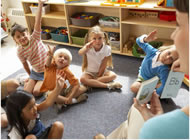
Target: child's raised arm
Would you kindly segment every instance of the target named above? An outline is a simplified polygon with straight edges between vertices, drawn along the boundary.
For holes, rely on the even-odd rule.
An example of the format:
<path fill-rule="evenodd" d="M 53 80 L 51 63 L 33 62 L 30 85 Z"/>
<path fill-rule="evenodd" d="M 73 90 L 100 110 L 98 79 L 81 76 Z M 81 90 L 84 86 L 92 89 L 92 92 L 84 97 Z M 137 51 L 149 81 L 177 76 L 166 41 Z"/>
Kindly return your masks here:
<path fill-rule="evenodd" d="M 35 21 L 34 30 L 39 31 L 37 32 L 41 32 L 41 24 L 42 10 L 43 4 L 49 0 L 39 0 L 38 5 L 38 9 L 36 14 Z"/>
<path fill-rule="evenodd" d="M 47 54 L 47 58 L 46 61 L 45 66 L 48 67 L 52 64 L 51 63 L 53 57 L 53 53 L 55 49 L 55 45 L 53 48 L 49 48 L 51 47 L 48 45 L 48 50 L 49 50 Z"/>
<path fill-rule="evenodd" d="M 78 53 L 79 55 L 83 55 L 87 53 L 89 49 L 93 48 L 92 47 L 93 42 L 94 44 L 94 40 L 91 41 L 86 44 L 85 45 L 84 47 L 80 49 Z"/>
<path fill-rule="evenodd" d="M 54 90 L 50 91 L 50 94 L 49 92 L 48 96 L 45 101 L 44 101 L 40 104 L 37 105 L 37 110 L 39 111 L 43 110 L 47 108 L 53 104 L 57 98 L 57 97 L 61 92 L 64 86 L 65 82 L 65 78 L 66 76 L 64 72 L 62 71 L 57 70 L 56 75 L 56 88 L 55 86 Z"/>
<path fill-rule="evenodd" d="M 144 42 L 147 42 L 145 43 L 153 41 L 157 39 L 156 34 L 157 34 L 157 30 L 156 30 L 152 31 L 152 32 L 148 34 L 148 36 L 144 38 Z"/>

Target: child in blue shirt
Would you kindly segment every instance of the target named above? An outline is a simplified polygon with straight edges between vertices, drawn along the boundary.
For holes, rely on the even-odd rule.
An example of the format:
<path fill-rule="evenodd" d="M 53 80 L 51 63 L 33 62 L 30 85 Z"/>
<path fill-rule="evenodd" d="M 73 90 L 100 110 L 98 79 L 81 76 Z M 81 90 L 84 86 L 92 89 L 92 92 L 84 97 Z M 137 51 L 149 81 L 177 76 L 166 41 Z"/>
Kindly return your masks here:
<path fill-rule="evenodd" d="M 155 36 L 157 32 L 156 29 L 147 35 L 143 35 L 137 38 L 136 41 L 139 46 L 143 49 L 146 54 L 145 58 L 143 60 L 140 69 L 139 67 L 139 72 L 137 80 L 131 85 L 131 90 L 133 93 L 137 93 L 140 87 L 142 82 L 149 79 L 153 78 L 154 76 L 158 76 L 160 80 L 161 84 L 158 85 L 156 91 L 159 96 L 161 95 L 163 89 L 168 76 L 169 70 L 170 72 L 170 68 L 169 66 L 178 58 L 178 54 L 176 50 L 175 46 L 171 45 L 172 46 L 163 46 L 159 48 L 159 50 L 151 46 L 148 42 L 155 40 L 157 37 Z"/>

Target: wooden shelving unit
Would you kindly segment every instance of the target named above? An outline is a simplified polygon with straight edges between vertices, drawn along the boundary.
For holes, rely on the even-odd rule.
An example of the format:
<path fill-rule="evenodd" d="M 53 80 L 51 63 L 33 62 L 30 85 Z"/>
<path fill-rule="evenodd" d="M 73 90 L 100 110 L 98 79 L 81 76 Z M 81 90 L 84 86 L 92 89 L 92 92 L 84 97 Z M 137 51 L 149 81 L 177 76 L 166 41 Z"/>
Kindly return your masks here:
<path fill-rule="evenodd" d="M 131 35 L 137 37 L 145 33 L 151 32 L 154 28 L 158 30 L 158 38 L 168 45 L 173 43 L 170 38 L 171 33 L 175 30 L 176 26 L 176 22 L 171 22 L 163 21 L 158 18 L 154 19 L 150 18 L 145 18 L 129 17 L 129 10 L 134 9 L 140 10 L 161 11 L 175 11 L 175 9 L 162 8 L 156 7 L 156 1 L 146 0 L 147 1 L 138 7 L 130 6 L 124 7 L 104 6 L 100 6 L 101 1 L 92 1 L 88 2 L 72 3 L 66 4 L 60 0 L 50 0 L 46 3 L 50 5 L 50 13 L 46 14 L 42 16 L 42 26 L 63 27 L 67 27 L 68 31 L 69 43 L 60 42 L 51 40 L 42 40 L 45 42 L 56 44 L 71 45 L 69 46 L 77 47 L 81 48 L 83 46 L 72 44 L 71 38 L 70 36 L 74 33 L 80 29 L 89 29 L 92 27 L 85 27 L 72 25 L 70 18 L 73 14 L 80 12 L 91 12 L 98 13 L 104 16 L 115 16 L 120 18 L 120 28 L 114 28 L 102 27 L 104 31 L 109 32 L 115 32 L 120 33 L 120 50 L 118 51 L 112 50 L 113 53 L 122 55 L 133 56 L 131 53 L 123 53 L 122 51 L 125 44 L 128 40 Z M 22 3 L 24 10 L 26 21 L 30 33 L 32 33 L 35 20 L 35 15 L 31 13 L 30 8 L 31 3 L 38 3 L 38 0 L 22 0 Z"/>

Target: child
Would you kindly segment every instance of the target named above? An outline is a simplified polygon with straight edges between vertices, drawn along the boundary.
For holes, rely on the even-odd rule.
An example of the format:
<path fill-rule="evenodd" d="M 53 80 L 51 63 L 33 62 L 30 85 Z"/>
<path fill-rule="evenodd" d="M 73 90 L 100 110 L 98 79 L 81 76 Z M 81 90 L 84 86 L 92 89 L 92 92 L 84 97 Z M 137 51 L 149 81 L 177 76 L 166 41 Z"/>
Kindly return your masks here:
<path fill-rule="evenodd" d="M 16 90 L 19 86 L 19 81 L 18 81 L 15 79 L 11 79 L 9 80 L 2 80 L 1 83 L 1 101 L 6 99 L 6 97 L 10 95 L 16 91 Z M 3 128 L 8 126 L 8 121 L 7 116 L 5 111 L 1 106 L 1 127 L 3 127 Z"/>
<path fill-rule="evenodd" d="M 82 68 L 83 74 L 81 77 L 80 81 L 85 85 L 89 87 L 105 88 L 112 89 L 118 89 L 122 88 L 122 85 L 118 82 L 116 82 L 108 83 L 116 79 L 116 75 L 114 72 L 107 70 L 107 66 L 109 66 L 113 67 L 112 64 L 111 48 L 107 43 L 108 40 L 107 35 L 105 32 L 103 32 L 99 26 L 94 26 L 96 27 L 91 28 L 88 33 L 85 39 L 86 45 L 82 48 L 79 51 L 79 55 L 83 55 L 84 56 Z"/>
<path fill-rule="evenodd" d="M 69 66 L 72 60 L 72 56 L 70 52 L 67 49 L 63 48 L 56 50 L 53 55 L 53 53 L 54 48 L 52 51 L 48 45 L 49 48 L 49 51 L 47 60 L 45 66 L 45 77 L 40 91 L 42 92 L 46 92 L 50 90 L 54 90 L 55 86 L 56 86 L 55 83 L 56 70 L 60 70 L 60 71 L 64 72 L 65 80 L 69 80 L 68 81 L 70 85 L 67 89 L 67 85 L 65 82 L 64 87 L 62 93 L 57 97 L 56 102 L 57 103 L 59 108 L 68 104 L 72 104 L 81 102 L 87 100 L 88 96 L 84 93 L 86 91 L 86 87 L 82 86 L 79 85 L 79 81 L 78 80 L 69 69 Z M 52 62 L 52 57 L 53 57 L 53 61 Z"/>
<path fill-rule="evenodd" d="M 57 70 L 56 79 L 56 86 L 49 95 L 46 100 L 39 104 L 37 104 L 36 105 L 34 96 L 23 90 L 17 90 L 14 94 L 10 95 L 8 99 L 6 104 L 8 121 L 9 121 L 11 128 L 10 133 L 7 135 L 12 139 L 32 139 L 30 138 L 37 139 L 48 139 L 52 138 L 54 139 L 58 139 L 62 138 L 63 132 L 64 127 L 62 123 L 57 121 L 50 126 L 46 128 L 45 127 L 40 120 L 38 116 L 38 112 L 43 110 L 47 108 L 52 105 L 55 100 L 60 93 L 64 84 L 65 79 L 61 77 L 65 74 Z"/>
<path fill-rule="evenodd" d="M 34 28 L 34 30 L 31 36 L 29 36 L 27 29 L 20 25 L 16 24 L 13 25 L 11 31 L 11 35 L 18 46 L 17 53 L 18 56 L 23 65 L 23 66 L 26 71 L 30 76 L 29 80 L 25 82 L 24 89 L 26 91 L 33 94 L 35 96 L 39 96 L 43 93 L 40 93 L 40 88 L 42 84 L 42 82 L 44 78 L 44 66 L 46 61 L 47 49 L 41 40 L 41 18 L 43 3 L 47 1 L 48 0 L 39 0 L 38 9 L 36 16 Z M 30 63 L 32 67 L 32 70 L 30 70 L 28 62 L 29 63 Z"/>
<path fill-rule="evenodd" d="M 169 65 L 171 65 L 174 61 L 178 59 L 178 54 L 175 48 L 176 47 L 172 45 L 170 46 L 160 47 L 159 50 L 154 48 L 150 45 L 147 43 L 156 39 L 156 36 L 157 30 L 153 31 L 147 36 L 148 35 L 142 35 L 142 36 L 137 38 L 136 41 L 139 46 L 144 50 L 146 54 L 145 58 L 144 58 L 140 68 L 139 69 L 139 73 L 138 78 L 131 86 L 131 91 L 135 93 L 135 95 L 138 91 L 142 82 L 145 80 L 147 80 L 155 76 L 158 76 L 161 82 L 161 84 L 156 90 L 158 95 L 160 96 L 164 87 L 165 83 L 167 79 L 170 68 Z"/>

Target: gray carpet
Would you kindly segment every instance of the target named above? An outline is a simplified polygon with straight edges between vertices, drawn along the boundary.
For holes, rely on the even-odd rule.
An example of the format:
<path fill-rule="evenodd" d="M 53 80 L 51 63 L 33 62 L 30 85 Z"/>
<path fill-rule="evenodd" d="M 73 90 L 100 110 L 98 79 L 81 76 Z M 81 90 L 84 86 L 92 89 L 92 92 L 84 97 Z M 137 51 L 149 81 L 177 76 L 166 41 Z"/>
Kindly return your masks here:
<path fill-rule="evenodd" d="M 107 135 L 111 132 L 123 122 L 127 119 L 127 114 L 131 105 L 132 105 L 132 100 L 134 96 L 131 92 L 129 87 L 134 81 L 138 73 L 138 69 L 141 63 L 142 59 L 131 57 L 117 55 L 113 55 L 114 70 L 118 75 L 116 81 L 122 82 L 123 87 L 121 91 L 109 91 L 105 89 L 94 89 L 90 92 L 88 92 L 89 97 L 87 101 L 76 105 L 71 106 L 61 112 L 57 112 L 56 106 L 51 107 L 44 111 L 40 113 L 42 122 L 47 126 L 51 124 L 52 122 L 56 121 L 60 121 L 64 123 L 65 128 L 63 138 L 66 139 L 92 139 L 94 135 L 100 132 Z M 182 86 L 176 99 L 162 100 L 161 102 L 165 112 L 178 108 L 185 106 L 189 103 L 189 94 L 186 86 L 182 85 Z M 73 56 L 72 65 L 69 67 L 78 79 L 82 75 L 81 68 L 81 62 L 82 58 L 78 54 L 78 48 L 75 48 L 66 46 L 66 48 L 70 50 Z M 1 138 L 6 138 L 8 128 L 4 129 L 1 129 Z M 15 77 L 18 73 L 22 73 L 25 71 L 22 69 L 13 74 L 6 78 L 7 79 Z M 45 98 L 41 97 L 41 98 L 36 99 L 38 103 L 42 101 Z M 59 48 L 64 46 L 56 46 Z"/>

